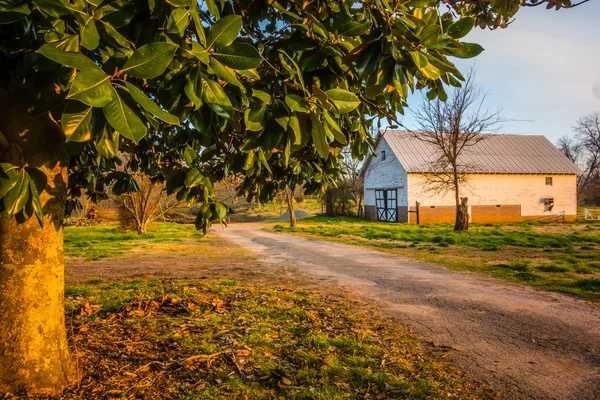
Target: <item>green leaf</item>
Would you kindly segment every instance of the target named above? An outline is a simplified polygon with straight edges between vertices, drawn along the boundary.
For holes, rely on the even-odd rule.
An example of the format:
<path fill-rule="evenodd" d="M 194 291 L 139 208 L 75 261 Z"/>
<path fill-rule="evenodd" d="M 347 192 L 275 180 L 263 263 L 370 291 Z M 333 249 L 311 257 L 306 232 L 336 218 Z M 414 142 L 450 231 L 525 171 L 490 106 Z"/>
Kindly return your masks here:
<path fill-rule="evenodd" d="M 227 207 L 223 204 L 219 202 L 215 203 L 215 210 L 220 221 L 222 221 L 225 219 L 227 211 Z"/>
<path fill-rule="evenodd" d="M 68 101 L 62 114 L 61 125 L 66 136 L 66 141 L 83 142 L 90 140 L 92 136 L 92 107 L 76 101 Z"/>
<path fill-rule="evenodd" d="M 344 114 L 352 111 L 360 105 L 361 103 L 357 96 L 350 92 L 346 90 L 337 88 L 339 89 L 330 89 L 325 92 L 329 98 L 333 103 L 337 109 L 339 114 Z"/>
<path fill-rule="evenodd" d="M 264 129 L 265 118 L 266 114 L 267 106 L 264 102 L 257 102 L 256 103 L 252 103 L 250 108 L 246 109 L 244 117 L 245 122 L 246 126 L 246 130 L 251 131 L 260 131 Z"/>
<path fill-rule="evenodd" d="M 370 46 L 364 51 L 362 53 L 356 64 L 357 70 L 360 77 L 364 77 L 369 75 L 376 71 L 379 65 L 380 61 L 382 57 L 382 53 L 381 49 L 377 43 Z"/>
<path fill-rule="evenodd" d="M 252 97 L 256 98 L 260 100 L 266 104 L 269 105 L 272 103 L 272 99 L 271 95 L 263 91 L 255 89 L 252 89 Z"/>
<path fill-rule="evenodd" d="M 122 135 L 136 143 L 146 135 L 147 127 L 137 115 L 123 100 L 114 90 L 113 100 L 102 109 L 105 116 L 110 125 Z"/>
<path fill-rule="evenodd" d="M 345 135 L 341 131 L 336 121 L 330 116 L 328 112 L 324 111 L 323 114 L 325 121 L 325 127 L 338 142 L 343 145 L 347 144 L 347 139 Z"/>
<path fill-rule="evenodd" d="M 110 80 L 110 76 L 106 75 L 103 71 L 97 68 L 88 68 L 77 73 L 66 98 L 78 100 L 87 105 L 94 107 L 102 107 L 109 103 L 112 99 L 114 91 Z"/>
<path fill-rule="evenodd" d="M 117 131 L 109 132 L 106 129 L 95 142 L 96 149 L 100 155 L 107 158 L 111 158 L 115 156 L 118 151 L 119 145 L 119 135 Z"/>
<path fill-rule="evenodd" d="M 293 144 L 298 145 L 302 144 L 302 130 L 299 122 L 298 115 L 294 112 L 290 115 L 289 122 L 289 127 L 294 135 L 294 139 Z"/>
<path fill-rule="evenodd" d="M 3 197 L 4 207 L 9 216 L 13 216 L 23 209 L 29 200 L 29 183 L 30 179 L 24 168 L 17 174 L 16 182 L 8 193 Z"/>
<path fill-rule="evenodd" d="M 216 114 L 230 120 L 233 113 L 232 105 L 230 100 L 218 83 L 210 79 L 202 79 L 202 99 Z"/>
<path fill-rule="evenodd" d="M 80 44 L 84 47 L 89 50 L 93 50 L 97 48 L 99 44 L 100 36 L 96 27 L 93 16 L 86 15 L 77 18 L 79 23 L 80 31 Z"/>
<path fill-rule="evenodd" d="M 209 28 L 207 36 L 207 48 L 212 47 L 219 48 L 229 46 L 238 36 L 242 27 L 241 17 L 237 15 L 229 15 L 220 19 Z"/>
<path fill-rule="evenodd" d="M 475 57 L 485 50 L 484 48 L 478 44 L 474 43 L 470 43 L 462 42 L 459 47 L 454 47 L 448 46 L 445 48 L 452 56 L 463 59 L 466 59 Z"/>
<path fill-rule="evenodd" d="M 180 37 L 183 37 L 186 29 L 188 26 L 190 21 L 189 14 L 188 10 L 184 7 L 178 7 L 174 8 L 168 19 L 167 30 L 170 34 L 179 34 Z"/>
<path fill-rule="evenodd" d="M 61 50 L 51 44 L 45 44 L 39 48 L 36 52 L 53 61 L 59 64 L 81 70 L 92 68 L 99 68 L 93 61 L 81 53 Z"/>
<path fill-rule="evenodd" d="M 261 63 L 262 59 L 261 55 L 258 52 L 252 45 L 244 43 L 237 43 L 220 49 L 212 54 L 212 56 L 227 66 L 237 70 L 246 70 L 256 68 Z"/>
<path fill-rule="evenodd" d="M 165 122 L 172 125 L 179 125 L 180 123 L 178 118 L 164 110 L 159 106 L 155 103 L 138 88 L 132 84 L 126 81 L 126 86 L 130 94 L 135 101 L 139 104 L 147 111 L 156 117 Z"/>
<path fill-rule="evenodd" d="M 199 60 L 206 65 L 210 65 L 210 59 L 207 50 L 200 44 L 196 42 L 192 42 L 192 49 L 191 51 L 194 56 Z"/>
<path fill-rule="evenodd" d="M 417 67 L 418 68 L 423 68 L 428 65 L 429 62 L 426 56 L 420 51 L 411 51 L 410 54 L 413 61 Z"/>
<path fill-rule="evenodd" d="M 191 146 L 187 145 L 184 151 L 184 159 L 188 165 L 191 165 L 196 158 L 198 158 L 198 154 L 196 152 Z"/>
<path fill-rule="evenodd" d="M 40 226 L 42 227 L 44 226 L 43 215 L 43 211 L 38 192 L 37 188 L 33 179 L 30 179 L 29 185 L 29 189 L 30 193 L 29 195 L 32 206 L 37 219 Z"/>
<path fill-rule="evenodd" d="M 217 77 L 222 80 L 239 87 L 245 94 L 246 90 L 245 87 L 240 83 L 235 74 L 235 73 L 228 69 L 223 64 L 219 63 L 216 59 L 212 58 L 210 62 L 210 66 Z"/>
<path fill-rule="evenodd" d="M 425 27 L 419 35 L 419 39 L 420 39 L 423 46 L 427 47 L 431 47 L 436 44 L 441 33 L 441 28 L 438 24 L 433 24 Z"/>
<path fill-rule="evenodd" d="M 0 176 L 0 200 L 16 185 L 19 176 L 18 171 L 18 167 L 14 165 L 6 163 L 1 163 L 0 166 L 2 173 Z"/>
<path fill-rule="evenodd" d="M 139 47 L 132 55 L 125 64 L 121 72 L 126 72 L 134 77 L 151 79 L 160 76 L 166 69 L 171 62 L 174 56 L 178 46 L 172 43 L 160 42 L 155 42 Z"/>
<path fill-rule="evenodd" d="M 370 21 L 366 21 L 360 22 L 352 21 L 345 25 L 340 34 L 344 36 L 361 36 L 371 28 L 372 22 Z"/>
<path fill-rule="evenodd" d="M 186 173 L 186 178 L 185 176 L 184 184 L 186 188 L 193 188 L 198 186 L 204 181 L 204 177 L 199 171 L 197 168 L 192 169 Z"/>
<path fill-rule="evenodd" d="M 327 159 L 329 155 L 329 146 L 327 142 L 326 133 L 322 124 L 318 117 L 315 113 L 310 113 L 311 126 L 311 134 L 314 145 L 318 153 L 322 158 Z"/>
<path fill-rule="evenodd" d="M 286 95 L 285 100 L 286 105 L 290 108 L 291 112 L 296 112 L 294 111 L 306 113 L 310 111 L 308 107 L 308 103 L 301 97 L 293 94 L 288 94 L 290 95 Z"/>
<path fill-rule="evenodd" d="M 457 39 L 461 38 L 465 36 L 470 32 L 474 25 L 476 21 L 476 19 L 472 17 L 467 17 L 459 20 L 450 26 L 447 33 L 453 38 Z"/>
<path fill-rule="evenodd" d="M 434 80 L 436 80 L 440 78 L 440 73 L 439 69 L 432 64 L 427 64 L 424 68 L 420 68 L 419 71 L 429 79 Z"/>
<path fill-rule="evenodd" d="M 282 128 L 287 130 L 289 124 L 290 116 L 287 108 L 284 103 L 280 100 L 276 99 L 273 103 L 271 110 L 272 116 L 275 120 Z"/>
<path fill-rule="evenodd" d="M 9 24 L 17 21 L 25 17 L 31 13 L 31 11 L 27 3 L 23 2 L 19 0 L 5 0 L 0 2 L 0 25 L 5 24 Z"/>

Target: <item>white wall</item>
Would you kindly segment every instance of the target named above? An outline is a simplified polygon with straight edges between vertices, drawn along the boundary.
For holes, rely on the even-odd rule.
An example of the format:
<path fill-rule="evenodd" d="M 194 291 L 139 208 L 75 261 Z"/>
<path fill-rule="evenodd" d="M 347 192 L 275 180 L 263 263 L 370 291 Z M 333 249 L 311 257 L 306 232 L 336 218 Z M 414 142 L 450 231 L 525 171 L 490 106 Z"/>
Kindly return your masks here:
<path fill-rule="evenodd" d="M 379 142 L 376 148 L 376 154 L 371 160 L 365 175 L 364 188 L 365 188 L 364 199 L 365 206 L 372 206 L 376 205 L 375 198 L 375 189 L 397 189 L 397 206 L 407 206 L 407 176 L 406 172 L 383 137 Z M 386 158 L 382 161 L 382 151 L 386 152 Z"/>
<path fill-rule="evenodd" d="M 576 215 L 577 208 L 576 175 L 481 175 L 473 174 L 462 190 L 461 197 L 469 197 L 469 205 L 516 205 L 521 204 L 521 216 L 560 215 Z M 454 192 L 439 194 L 434 193 L 430 190 L 424 175 L 420 174 L 408 174 L 408 185 L 409 189 L 408 203 L 412 205 L 418 200 L 423 206 L 440 205 L 455 205 Z M 543 202 L 543 198 L 554 198 L 554 208 L 550 211 L 546 211 Z M 553 186 L 546 186 L 545 181 L 546 176 L 553 176 Z"/>

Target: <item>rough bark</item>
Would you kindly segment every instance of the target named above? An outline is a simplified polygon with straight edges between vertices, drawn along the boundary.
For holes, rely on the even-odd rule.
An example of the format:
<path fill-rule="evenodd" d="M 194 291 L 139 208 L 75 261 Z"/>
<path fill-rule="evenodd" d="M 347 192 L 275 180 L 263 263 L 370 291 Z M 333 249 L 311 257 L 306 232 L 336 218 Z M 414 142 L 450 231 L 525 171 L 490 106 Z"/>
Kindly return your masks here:
<path fill-rule="evenodd" d="M 72 381 L 74 370 L 71 365 L 66 336 L 64 312 L 64 278 L 63 221 L 67 190 L 67 157 L 64 151 L 64 136 L 60 128 L 49 114 L 39 117 L 31 117 L 27 112 L 33 102 L 33 94 L 0 89 L 0 130 L 9 142 L 9 148 L 0 149 L 0 161 L 34 167 L 42 171 L 47 178 L 44 190 L 40 191 L 40 199 L 45 214 L 44 227 L 40 227 L 35 217 L 19 225 L 13 220 L 0 219 L 0 393 L 47 395 L 60 394 Z"/>
<path fill-rule="evenodd" d="M 468 210 L 468 197 L 464 197 L 460 199 L 460 203 L 457 206 L 456 222 L 455 225 L 454 230 L 458 231 L 461 230 L 468 230 L 469 217 Z"/>

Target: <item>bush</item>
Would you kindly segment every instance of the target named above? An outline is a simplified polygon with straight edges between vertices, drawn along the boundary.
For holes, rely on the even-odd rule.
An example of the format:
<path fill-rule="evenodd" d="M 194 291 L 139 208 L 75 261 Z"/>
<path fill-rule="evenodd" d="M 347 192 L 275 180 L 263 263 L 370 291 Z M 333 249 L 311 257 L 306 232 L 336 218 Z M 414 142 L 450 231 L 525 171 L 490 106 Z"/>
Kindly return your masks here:
<path fill-rule="evenodd" d="M 545 266 L 541 266 L 537 267 L 537 269 L 543 272 L 552 273 L 561 273 L 570 271 L 570 269 L 566 267 L 553 265 L 543 265 Z"/>

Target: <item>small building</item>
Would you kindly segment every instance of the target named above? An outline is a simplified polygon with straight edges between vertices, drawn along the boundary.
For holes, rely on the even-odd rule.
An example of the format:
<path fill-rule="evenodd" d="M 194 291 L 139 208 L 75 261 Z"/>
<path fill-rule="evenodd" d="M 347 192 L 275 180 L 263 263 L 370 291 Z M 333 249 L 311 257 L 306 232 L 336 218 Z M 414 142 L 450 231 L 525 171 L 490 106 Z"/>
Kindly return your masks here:
<path fill-rule="evenodd" d="M 542 135 L 485 134 L 485 138 L 472 147 L 465 148 L 459 163 L 468 166 L 462 172 L 467 179 L 461 187 L 461 197 L 468 197 L 470 222 L 511 222 L 552 219 L 571 221 L 576 219 L 577 203 L 577 175 L 582 171 Z M 419 218 L 421 223 L 453 223 L 456 215 L 454 190 L 442 192 L 431 188 L 435 162 L 440 156 L 435 146 L 401 130 L 385 130 L 377 139 L 375 154 L 367 159 L 363 168 L 365 217 L 372 220 L 415 223 L 417 202 L 419 203 Z"/>

